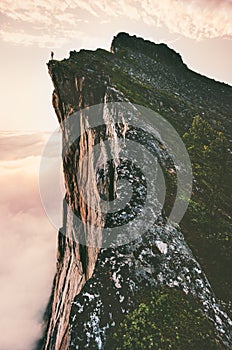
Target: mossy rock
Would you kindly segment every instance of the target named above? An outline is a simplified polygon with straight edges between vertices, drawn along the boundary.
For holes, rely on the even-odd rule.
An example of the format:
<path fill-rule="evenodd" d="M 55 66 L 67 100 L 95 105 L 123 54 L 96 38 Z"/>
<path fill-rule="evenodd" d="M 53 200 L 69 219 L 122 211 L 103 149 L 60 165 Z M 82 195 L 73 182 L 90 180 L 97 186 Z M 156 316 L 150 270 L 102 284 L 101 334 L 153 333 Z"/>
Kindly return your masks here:
<path fill-rule="evenodd" d="M 192 297 L 177 289 L 173 288 L 164 287 L 157 290 L 150 291 L 144 290 L 137 298 L 137 305 L 133 312 L 132 312 L 125 317 L 124 321 L 114 328 L 111 335 L 108 339 L 106 349 L 123 350 L 141 350 L 145 349 L 164 350 L 172 349 L 177 350 L 221 350 L 225 348 L 217 338 L 216 331 L 213 324 L 207 318 L 201 310 L 198 304 Z"/>

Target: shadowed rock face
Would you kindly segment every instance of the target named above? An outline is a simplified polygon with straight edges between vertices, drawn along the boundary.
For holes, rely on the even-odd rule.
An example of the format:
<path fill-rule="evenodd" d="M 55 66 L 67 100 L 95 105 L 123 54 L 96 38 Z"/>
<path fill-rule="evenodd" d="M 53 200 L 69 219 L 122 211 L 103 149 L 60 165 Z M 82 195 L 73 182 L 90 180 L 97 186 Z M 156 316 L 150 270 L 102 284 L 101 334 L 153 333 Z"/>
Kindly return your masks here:
<path fill-rule="evenodd" d="M 123 319 L 124 315 L 132 310 L 135 296 L 144 285 L 150 288 L 166 285 L 180 288 L 196 297 L 207 315 L 214 323 L 222 339 L 228 346 L 231 341 L 230 328 L 232 323 L 219 306 L 207 279 L 184 239 L 183 235 L 178 228 L 166 222 L 164 215 L 160 213 L 154 225 L 142 236 L 124 246 L 99 249 L 104 238 L 102 232 L 106 219 L 100 204 L 100 192 L 104 194 L 106 199 L 111 200 L 117 196 L 117 165 L 113 166 L 106 182 L 102 182 L 96 175 L 96 163 L 89 161 L 83 162 L 86 153 L 92 154 L 96 143 L 100 144 L 110 135 L 111 141 L 108 152 L 112 155 L 118 154 L 120 163 L 120 148 L 117 140 L 123 137 L 127 131 L 122 118 L 105 113 L 104 106 L 109 102 L 128 101 L 146 106 L 161 114 L 171 122 L 181 134 L 189 127 L 193 115 L 199 114 L 203 116 L 210 110 L 211 119 L 222 121 L 226 133 L 231 112 L 232 89 L 227 85 L 215 82 L 191 71 L 184 65 L 180 56 L 165 45 L 158 45 L 121 33 L 113 40 L 110 53 L 103 50 L 71 52 L 70 58 L 59 62 L 54 60 L 47 64 L 55 88 L 52 102 L 62 130 L 63 142 L 63 165 L 66 191 L 63 214 L 63 226 L 60 230 L 58 237 L 57 272 L 55 277 L 49 310 L 49 319 L 43 347 L 45 350 L 87 349 L 105 349 L 108 330 Z M 87 107 L 102 104 L 98 112 L 103 124 L 108 126 L 102 132 L 96 133 L 89 122 Z M 167 169 L 171 169 L 171 159 L 162 145 L 154 143 L 153 150 L 159 155 L 159 159 Z M 73 116 L 77 127 L 85 132 L 73 143 L 71 139 L 72 130 L 64 122 Z M 79 192 L 78 181 L 82 183 L 89 181 L 91 185 L 91 195 L 85 200 Z M 81 220 L 81 224 L 76 225 L 75 218 L 76 214 Z M 77 180 L 76 173 L 81 173 L 81 179 Z M 90 222 L 95 224 L 95 229 L 87 224 Z M 101 148 L 100 158 L 105 151 Z M 116 130 L 115 124 L 122 126 Z M 136 118 L 136 112 L 131 116 Z"/>

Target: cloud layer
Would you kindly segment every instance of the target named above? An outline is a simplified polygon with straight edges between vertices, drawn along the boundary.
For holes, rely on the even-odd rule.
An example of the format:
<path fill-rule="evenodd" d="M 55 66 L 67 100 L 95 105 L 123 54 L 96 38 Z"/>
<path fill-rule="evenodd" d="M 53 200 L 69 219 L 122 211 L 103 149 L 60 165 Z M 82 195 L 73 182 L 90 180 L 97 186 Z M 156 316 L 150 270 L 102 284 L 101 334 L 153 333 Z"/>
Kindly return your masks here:
<path fill-rule="evenodd" d="M 128 20 L 149 25 L 154 27 L 161 26 L 167 27 L 171 33 L 181 34 L 186 37 L 198 40 L 206 38 L 210 38 L 223 37 L 232 38 L 232 0 L 175 0 L 119 0 L 115 3 L 110 0 L 98 0 L 93 2 L 81 0 L 46 0 L 27 1 L 11 0 L 2 0 L 0 4 L 0 11 L 2 26 L 0 31 L 0 35 L 4 41 L 27 45 L 35 45 L 41 47 L 61 47 L 65 44 L 71 41 L 76 37 L 85 37 L 87 31 L 91 28 L 95 35 L 99 26 L 115 20 Z"/>
<path fill-rule="evenodd" d="M 0 217 L 1 224 L 0 247 L 0 327 L 1 331 L 0 338 L 0 349 L 9 350 L 30 350 L 34 342 L 41 336 L 43 312 L 50 294 L 51 285 L 55 269 L 56 231 L 49 222 L 45 214 L 40 201 L 38 186 L 38 168 L 40 160 L 40 156 L 46 136 L 42 134 L 34 134 L 28 133 L 24 135 L 6 132 L 8 133 L 0 133 L 0 154 L 1 182 Z"/>

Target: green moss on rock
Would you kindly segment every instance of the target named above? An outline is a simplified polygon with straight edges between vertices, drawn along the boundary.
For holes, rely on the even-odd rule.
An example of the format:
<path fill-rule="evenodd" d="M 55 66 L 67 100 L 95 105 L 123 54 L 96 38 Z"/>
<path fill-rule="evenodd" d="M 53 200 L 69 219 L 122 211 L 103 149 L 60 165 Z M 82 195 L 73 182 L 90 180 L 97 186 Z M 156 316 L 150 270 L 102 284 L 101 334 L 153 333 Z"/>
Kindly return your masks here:
<path fill-rule="evenodd" d="M 192 297 L 177 289 L 165 287 L 149 292 L 146 289 L 138 298 L 138 304 L 134 311 L 125 317 L 124 321 L 116 327 L 110 341 L 108 343 L 107 349 L 124 350 L 141 350 L 145 349 L 164 350 L 172 349 L 177 350 L 220 350 L 225 349 L 217 338 L 213 324 L 208 320 L 201 310 L 198 304 Z"/>

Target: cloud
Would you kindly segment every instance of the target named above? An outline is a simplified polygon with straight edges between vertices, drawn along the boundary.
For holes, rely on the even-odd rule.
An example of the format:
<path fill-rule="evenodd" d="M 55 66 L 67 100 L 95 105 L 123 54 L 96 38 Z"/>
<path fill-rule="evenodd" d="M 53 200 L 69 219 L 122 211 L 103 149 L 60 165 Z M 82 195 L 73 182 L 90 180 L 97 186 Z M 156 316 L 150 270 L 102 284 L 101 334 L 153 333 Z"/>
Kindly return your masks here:
<path fill-rule="evenodd" d="M 3 165 L 3 160 L 7 160 L 6 164 L 10 164 L 9 160 L 10 161 L 19 159 L 21 162 L 22 158 L 22 154 L 24 161 L 26 157 L 36 156 L 40 156 L 46 140 L 49 138 L 50 133 L 25 132 L 23 134 L 18 132 L 10 131 L 0 131 L 0 155 L 1 165 Z"/>
<path fill-rule="evenodd" d="M 36 340 L 40 337 L 42 328 L 42 318 L 50 293 L 52 281 L 55 270 L 56 229 L 52 227 L 45 214 L 41 204 L 38 187 L 38 169 L 40 161 L 40 155 L 47 135 L 31 133 L 25 135 L 13 133 L 0 133 L 1 152 L 0 156 L 1 180 L 0 215 L 1 228 L 0 243 L 0 327 L 1 331 L 0 340 L 0 349 L 9 350 L 30 350 Z"/>
<path fill-rule="evenodd" d="M 232 38 L 232 26 L 231 22 L 232 12 L 232 0 L 168 0 L 119 0 L 115 3 L 110 0 L 99 0 L 92 2 L 88 0 L 39 0 L 35 1 L 27 0 L 22 1 L 16 0 L 2 0 L 0 4 L 0 10 L 1 16 L 4 20 L 0 35 L 4 41 L 27 45 L 35 45 L 41 47 L 62 47 L 74 38 L 81 38 L 87 31 L 90 38 L 93 33 L 89 33 L 91 27 L 96 35 L 96 26 L 103 25 L 106 21 L 123 20 L 137 21 L 154 27 L 164 26 L 168 28 L 170 32 L 180 34 L 186 37 L 198 40 L 208 38 L 225 37 Z M 86 24 L 88 21 L 90 25 Z"/>
<path fill-rule="evenodd" d="M 145 16 L 153 17 L 157 19 L 158 23 L 166 25 L 170 32 L 181 34 L 187 37 L 194 39 L 214 38 L 222 36 L 232 36 L 232 26 L 231 22 L 232 10 L 232 6 L 231 1 L 216 1 L 198 0 L 194 1 L 176 0 L 163 0 L 162 2 L 156 1 L 151 2 L 145 1 L 141 3 L 144 10 Z"/>

